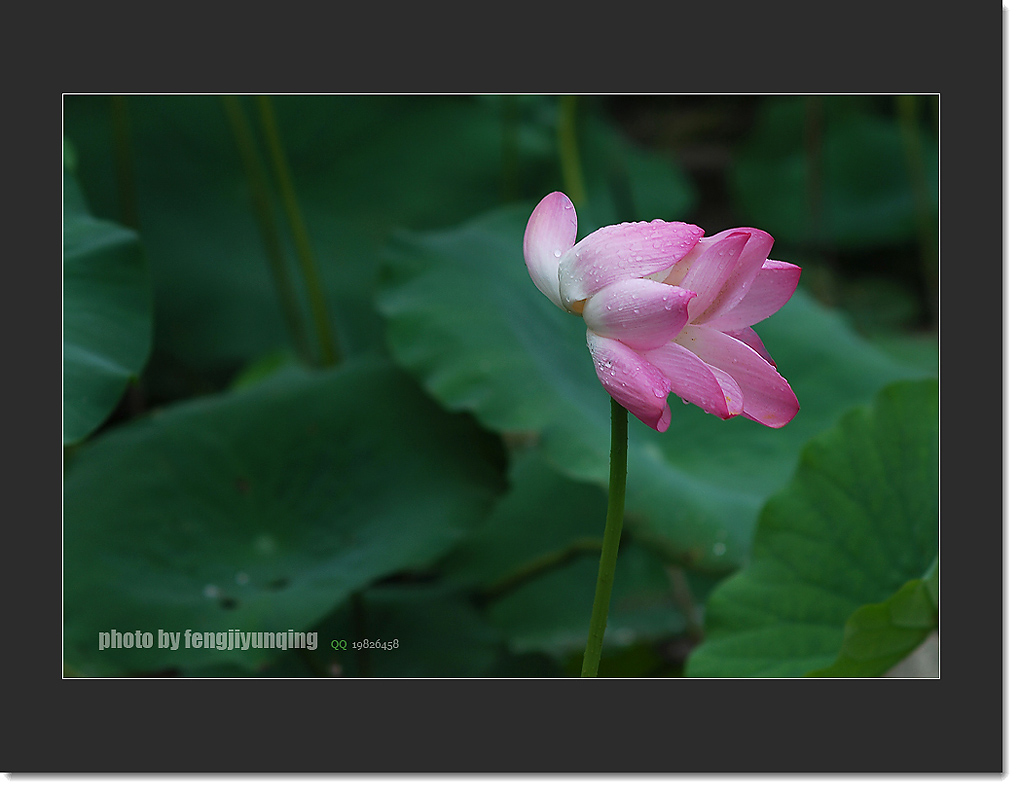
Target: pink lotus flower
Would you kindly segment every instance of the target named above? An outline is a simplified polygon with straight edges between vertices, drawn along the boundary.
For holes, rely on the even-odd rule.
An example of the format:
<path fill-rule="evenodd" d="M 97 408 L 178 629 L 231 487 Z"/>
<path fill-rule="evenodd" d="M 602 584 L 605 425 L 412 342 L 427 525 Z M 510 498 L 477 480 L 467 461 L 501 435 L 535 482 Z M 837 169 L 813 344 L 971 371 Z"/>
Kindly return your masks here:
<path fill-rule="evenodd" d="M 524 235 L 524 257 L 533 282 L 552 301 L 567 312 L 582 315 L 588 327 L 587 340 L 601 384 L 612 397 L 644 423 L 662 433 L 672 420 L 667 398 L 669 391 L 723 419 L 742 416 L 770 427 L 783 427 L 799 412 L 798 400 L 751 326 L 774 313 L 788 301 L 799 282 L 800 267 L 767 259 L 774 238 L 758 229 L 736 228 L 708 237 L 696 225 L 658 220 L 602 227 L 575 244 L 578 218 L 569 197 L 557 191 L 545 197 L 532 213 Z"/>

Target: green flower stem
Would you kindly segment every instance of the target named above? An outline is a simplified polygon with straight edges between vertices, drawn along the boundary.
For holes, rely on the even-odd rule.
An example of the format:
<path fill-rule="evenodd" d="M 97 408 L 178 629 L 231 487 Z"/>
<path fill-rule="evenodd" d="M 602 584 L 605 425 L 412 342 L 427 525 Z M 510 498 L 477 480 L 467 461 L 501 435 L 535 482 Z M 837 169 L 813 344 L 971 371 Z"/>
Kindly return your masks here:
<path fill-rule="evenodd" d="M 285 153 L 270 100 L 268 96 L 259 96 L 258 103 L 260 117 L 269 148 L 274 173 L 282 196 L 286 217 L 292 233 L 301 270 L 304 279 L 323 365 L 332 366 L 339 362 L 341 357 L 330 318 L 327 301 L 310 241 L 300 210 Z"/>
<path fill-rule="evenodd" d="M 223 96 L 222 100 L 240 156 L 256 218 L 265 246 L 276 291 L 291 339 L 300 358 L 310 363 L 313 359 L 309 346 L 299 300 L 288 275 L 285 253 L 273 219 L 271 191 L 260 161 L 254 137 L 239 99 L 235 96 Z"/>
<path fill-rule="evenodd" d="M 586 202 L 586 198 L 577 135 L 577 96 L 561 96 L 559 102 L 559 123 L 558 128 L 559 150 L 565 188 L 575 207 L 582 207 Z"/>
<path fill-rule="evenodd" d="M 611 595 L 623 524 L 627 466 L 628 428 L 628 411 L 615 401 L 611 399 L 611 436 L 609 493 L 606 523 L 590 626 L 581 672 L 581 677 L 596 677 L 607 623 Z"/>

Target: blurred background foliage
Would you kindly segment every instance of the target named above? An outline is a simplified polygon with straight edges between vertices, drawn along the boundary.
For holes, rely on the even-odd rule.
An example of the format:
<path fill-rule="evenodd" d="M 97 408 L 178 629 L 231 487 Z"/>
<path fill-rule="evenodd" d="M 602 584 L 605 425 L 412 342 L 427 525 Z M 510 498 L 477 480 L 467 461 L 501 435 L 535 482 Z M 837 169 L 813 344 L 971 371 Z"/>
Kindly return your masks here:
<path fill-rule="evenodd" d="M 64 486 L 65 669 L 75 675 L 448 676 L 559 676 L 579 673 L 605 513 L 609 410 L 576 321 L 554 308 L 530 283 L 520 250 L 524 224 L 538 199 L 572 179 L 581 235 L 609 223 L 658 217 L 695 223 L 711 234 L 733 226 L 758 226 L 777 239 L 771 256 L 803 267 L 801 286 L 788 307 L 757 327 L 802 402 L 801 415 L 778 432 L 746 421 L 721 422 L 678 402 L 666 435 L 632 422 L 628 512 L 601 674 L 613 676 L 882 674 L 937 628 L 938 106 L 931 96 L 88 96 L 64 97 Z M 100 631 L 318 631 L 315 651 L 97 650 Z M 824 634 L 804 633 L 819 590 L 803 574 L 819 563 L 828 572 Z M 777 592 L 775 575 L 786 593 L 758 615 L 741 612 L 740 593 Z M 399 640 L 399 649 L 350 650 L 358 639 Z M 789 663 L 748 663 L 777 655 Z"/>

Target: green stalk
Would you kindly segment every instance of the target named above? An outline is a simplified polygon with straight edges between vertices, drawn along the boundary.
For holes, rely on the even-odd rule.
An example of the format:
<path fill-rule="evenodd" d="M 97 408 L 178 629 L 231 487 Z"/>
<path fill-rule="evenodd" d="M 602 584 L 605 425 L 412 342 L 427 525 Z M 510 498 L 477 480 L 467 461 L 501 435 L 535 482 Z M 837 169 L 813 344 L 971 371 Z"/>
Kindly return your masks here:
<path fill-rule="evenodd" d="M 687 623 L 686 632 L 699 643 L 704 637 L 704 630 L 699 617 L 695 600 L 682 566 L 672 564 L 667 566 L 667 574 L 670 580 L 672 593 L 679 609 L 685 618 Z"/>
<path fill-rule="evenodd" d="M 223 96 L 222 100 L 240 156 L 256 218 L 265 246 L 276 291 L 288 330 L 299 357 L 308 362 L 314 360 L 309 346 L 299 301 L 287 272 L 286 258 L 273 217 L 271 191 L 260 161 L 253 133 L 249 125 L 240 101 L 236 96 Z"/>
<path fill-rule="evenodd" d="M 580 538 L 561 548 L 542 555 L 514 570 L 487 587 L 480 593 L 487 602 L 495 599 L 548 571 L 561 566 L 584 554 L 593 555 L 601 550 L 602 542 L 594 538 Z"/>
<path fill-rule="evenodd" d="M 810 240 L 813 247 L 820 244 L 822 233 L 823 174 L 822 153 L 824 126 L 824 105 L 822 97 L 810 96 L 805 99 L 805 147 L 807 174 L 806 182 Z"/>
<path fill-rule="evenodd" d="M 577 135 L 577 96 L 560 96 L 558 133 L 560 158 L 566 192 L 576 207 L 582 207 L 586 202 L 586 198 Z"/>
<path fill-rule="evenodd" d="M 604 537 L 589 632 L 581 670 L 581 677 L 597 677 L 603 640 L 607 623 L 611 595 L 623 524 L 627 466 L 628 430 L 628 411 L 614 400 L 611 400 L 611 435 L 609 497 Z"/>
<path fill-rule="evenodd" d="M 519 197 L 519 160 L 518 101 L 516 96 L 510 95 L 500 96 L 501 124 L 502 185 L 503 200 L 507 202 L 516 201 Z"/>
<path fill-rule="evenodd" d="M 294 242 L 311 309 L 314 326 L 323 365 L 330 366 L 337 364 L 341 357 L 335 338 L 326 298 L 308 234 L 301 213 L 275 117 L 269 97 L 261 96 L 257 99 L 263 130 L 266 137 L 274 173 L 283 201 L 284 209 Z"/>
<path fill-rule="evenodd" d="M 897 96 L 897 105 L 901 132 L 914 201 L 917 230 L 924 274 L 929 293 L 930 308 L 934 318 L 938 318 L 938 232 L 926 175 L 919 117 L 920 112 L 918 97 L 910 95 Z"/>
<path fill-rule="evenodd" d="M 130 121 L 126 96 L 112 96 L 111 107 L 114 142 L 115 169 L 123 224 L 137 231 L 139 227 L 131 142 Z"/>

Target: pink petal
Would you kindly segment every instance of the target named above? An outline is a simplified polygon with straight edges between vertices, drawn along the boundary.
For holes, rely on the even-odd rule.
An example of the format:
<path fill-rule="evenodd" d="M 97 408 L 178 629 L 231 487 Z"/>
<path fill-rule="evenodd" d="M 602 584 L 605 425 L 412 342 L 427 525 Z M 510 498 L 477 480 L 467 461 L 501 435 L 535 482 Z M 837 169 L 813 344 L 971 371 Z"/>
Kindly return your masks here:
<path fill-rule="evenodd" d="M 726 334 L 746 344 L 750 347 L 775 368 L 775 362 L 768 352 L 760 338 L 752 328 L 749 327 L 734 331 L 725 331 Z"/>
<path fill-rule="evenodd" d="M 716 314 L 708 320 L 701 320 L 699 324 L 706 324 L 719 330 L 730 331 L 749 327 L 772 315 L 788 301 L 797 287 L 801 273 L 801 268 L 795 265 L 777 261 L 767 260 L 744 295 L 739 301 Z"/>
<path fill-rule="evenodd" d="M 589 328 L 597 335 L 618 340 L 637 350 L 646 350 L 661 346 L 676 336 L 688 320 L 687 305 L 695 294 L 687 290 L 645 279 L 629 279 L 618 282 L 596 292 L 584 305 L 583 316 Z"/>
<path fill-rule="evenodd" d="M 661 347 L 644 353 L 647 360 L 661 370 L 671 383 L 671 390 L 683 399 L 700 407 L 707 412 L 720 418 L 727 419 L 741 414 L 743 401 L 741 392 L 735 381 L 726 373 L 708 365 L 689 350 L 675 343 L 667 343 Z"/>
<path fill-rule="evenodd" d="M 727 334 L 709 327 L 687 325 L 678 336 L 677 342 L 698 356 L 702 361 L 727 373 L 735 380 L 743 395 L 743 415 L 769 427 L 781 427 L 787 424 L 799 411 L 799 403 L 789 384 L 772 365 L 745 343 Z"/>
<path fill-rule="evenodd" d="M 542 293 L 559 306 L 564 307 L 560 300 L 558 272 L 561 258 L 574 244 L 576 238 L 577 222 L 576 212 L 569 198 L 561 192 L 552 192 L 537 205 L 528 222 L 524 235 L 523 248 L 526 265 L 533 281 Z"/>
<path fill-rule="evenodd" d="M 588 343 L 595 365 L 597 375 L 605 390 L 621 405 L 647 425 L 660 432 L 666 431 L 670 423 L 671 415 L 667 400 L 670 389 L 670 382 L 659 369 L 622 342 L 596 335 L 589 330 L 587 335 Z"/>
<path fill-rule="evenodd" d="M 559 270 L 561 303 L 566 307 L 591 297 L 597 291 L 619 281 L 643 277 L 667 269 L 691 251 L 704 233 L 701 229 L 688 223 L 657 221 L 626 223 L 600 228 L 580 241 L 562 257 Z"/>
<path fill-rule="evenodd" d="M 738 302 L 748 290 L 765 261 L 774 239 L 766 232 L 750 228 L 728 230 L 701 240 L 689 256 L 678 264 L 666 279 L 666 283 L 675 283 L 696 292 L 698 297 L 689 308 L 692 321 L 701 324 Z"/>

